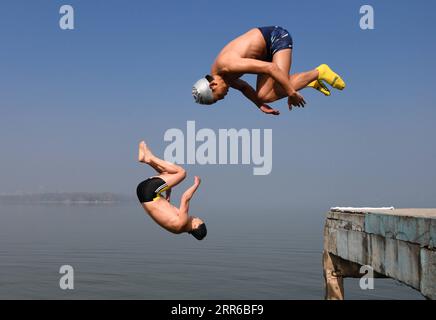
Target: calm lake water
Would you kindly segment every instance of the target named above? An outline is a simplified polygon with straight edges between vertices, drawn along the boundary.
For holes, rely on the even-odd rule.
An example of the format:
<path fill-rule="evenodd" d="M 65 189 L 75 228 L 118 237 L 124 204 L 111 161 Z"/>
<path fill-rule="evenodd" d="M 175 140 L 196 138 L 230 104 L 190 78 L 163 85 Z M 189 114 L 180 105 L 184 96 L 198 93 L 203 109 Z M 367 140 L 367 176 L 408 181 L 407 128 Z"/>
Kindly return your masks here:
<path fill-rule="evenodd" d="M 273 218 L 275 212 L 252 212 L 248 215 L 237 212 L 209 212 L 207 216 L 208 236 L 205 241 L 198 241 L 189 235 L 171 235 L 153 223 L 136 203 L 111 205 L 0 205 L 0 299 L 323 299 L 323 285 L 321 259 L 324 212 L 298 212 Z M 421 294 L 390 279 L 375 279 L 375 290 L 361 291 L 357 279 L 345 279 L 345 291 L 347 299 L 422 299 Z M 72 265 L 75 273 L 75 290 L 62 291 L 59 286 L 59 268 L 63 265 Z"/>

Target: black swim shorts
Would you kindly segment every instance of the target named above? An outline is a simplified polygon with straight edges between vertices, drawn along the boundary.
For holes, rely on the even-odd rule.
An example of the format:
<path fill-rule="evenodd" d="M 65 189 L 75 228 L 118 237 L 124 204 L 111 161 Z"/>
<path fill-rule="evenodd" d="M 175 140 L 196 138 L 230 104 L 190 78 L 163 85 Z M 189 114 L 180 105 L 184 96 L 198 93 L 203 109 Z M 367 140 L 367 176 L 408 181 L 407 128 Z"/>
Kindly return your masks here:
<path fill-rule="evenodd" d="M 145 180 L 138 185 L 136 190 L 138 199 L 140 203 L 143 203 L 153 201 L 159 198 L 161 193 L 167 190 L 168 186 L 166 182 L 162 179 L 158 177 L 152 177 Z"/>

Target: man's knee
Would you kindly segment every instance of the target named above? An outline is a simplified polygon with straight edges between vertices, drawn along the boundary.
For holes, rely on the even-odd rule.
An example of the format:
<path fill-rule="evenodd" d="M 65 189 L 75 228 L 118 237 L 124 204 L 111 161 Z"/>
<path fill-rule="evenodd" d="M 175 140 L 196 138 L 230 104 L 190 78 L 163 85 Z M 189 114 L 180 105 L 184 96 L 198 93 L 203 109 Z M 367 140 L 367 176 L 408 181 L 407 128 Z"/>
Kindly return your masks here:
<path fill-rule="evenodd" d="M 184 179 L 186 176 L 186 170 L 184 168 L 180 167 L 179 173 L 182 179 Z"/>

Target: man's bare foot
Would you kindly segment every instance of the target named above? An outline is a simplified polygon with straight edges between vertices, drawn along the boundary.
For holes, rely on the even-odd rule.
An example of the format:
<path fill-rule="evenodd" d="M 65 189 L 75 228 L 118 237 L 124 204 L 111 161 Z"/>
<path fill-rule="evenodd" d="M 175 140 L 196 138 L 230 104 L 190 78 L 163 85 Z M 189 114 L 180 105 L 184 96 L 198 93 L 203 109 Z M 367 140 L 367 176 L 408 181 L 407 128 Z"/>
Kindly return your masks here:
<path fill-rule="evenodd" d="M 138 157 L 138 161 L 141 162 L 146 163 L 150 163 L 151 159 L 153 155 L 149 148 L 147 146 L 144 141 L 141 141 L 139 145 Z"/>
<path fill-rule="evenodd" d="M 200 185 L 201 181 L 201 178 L 199 176 L 195 176 L 194 178 L 194 182 L 197 186 Z"/>

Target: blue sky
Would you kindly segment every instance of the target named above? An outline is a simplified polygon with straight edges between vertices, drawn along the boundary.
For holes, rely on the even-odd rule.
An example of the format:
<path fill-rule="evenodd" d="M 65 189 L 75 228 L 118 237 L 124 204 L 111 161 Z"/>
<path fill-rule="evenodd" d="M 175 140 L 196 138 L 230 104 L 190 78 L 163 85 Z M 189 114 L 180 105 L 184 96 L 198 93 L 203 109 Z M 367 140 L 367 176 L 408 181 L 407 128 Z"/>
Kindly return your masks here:
<path fill-rule="evenodd" d="M 1 1 L 0 6 L 0 143 L 1 148 L 0 193 L 23 191 L 108 191 L 132 193 L 139 181 L 153 172 L 135 162 L 137 141 L 146 139 L 157 155 L 162 156 L 165 145 L 163 134 L 169 128 L 185 128 L 187 120 L 195 120 L 198 128 L 273 128 L 273 173 L 267 177 L 252 176 L 251 166 L 186 166 L 191 177 L 197 173 L 205 180 L 198 200 L 204 205 L 224 205 L 246 207 L 267 207 L 314 206 L 323 208 L 339 205 L 384 205 L 424 207 L 436 206 L 436 127 L 434 42 L 436 2 L 432 1 L 328 1 L 276 1 L 272 4 L 265 1 L 68 1 Z M 293 71 L 300 72 L 326 62 L 344 77 L 348 86 L 344 92 L 336 91 L 328 98 L 308 89 L 301 91 L 309 105 L 303 110 L 287 111 L 285 99 L 275 104 L 282 112 L 278 118 L 264 115 L 236 92 L 231 92 L 224 101 L 207 108 L 194 104 L 191 94 L 192 83 L 208 72 L 217 52 L 231 39 L 251 28 L 263 25 L 281 25 L 290 31 L 294 39 Z M 62 4 L 71 4 L 75 10 L 75 31 L 64 31 L 59 28 L 59 9 Z M 369 3 L 375 8 L 375 30 L 363 31 L 359 28 L 359 7 Z M 272 185 L 276 191 L 269 193 Z"/>

